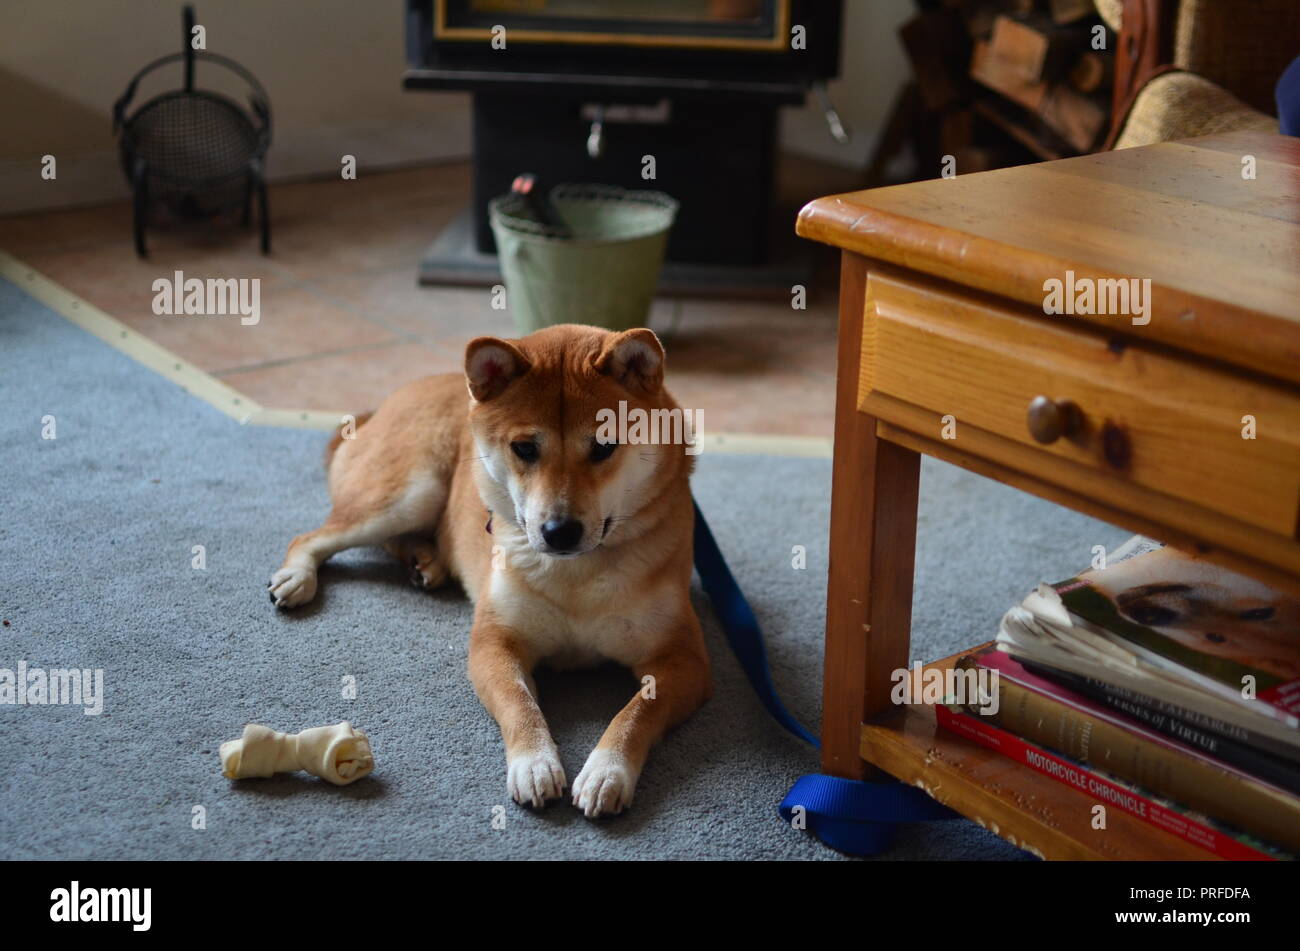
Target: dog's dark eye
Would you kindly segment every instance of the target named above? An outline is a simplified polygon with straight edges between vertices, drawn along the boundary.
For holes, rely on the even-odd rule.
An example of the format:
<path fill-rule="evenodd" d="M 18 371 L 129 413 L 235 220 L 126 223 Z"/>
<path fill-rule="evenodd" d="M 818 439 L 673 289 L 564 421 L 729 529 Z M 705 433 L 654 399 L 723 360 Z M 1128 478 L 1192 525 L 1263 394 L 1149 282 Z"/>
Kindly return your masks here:
<path fill-rule="evenodd" d="M 590 460 L 593 462 L 601 462 L 611 457 L 619 444 L 615 442 L 603 443 L 599 442 L 595 442 L 592 447 L 590 454 Z"/>
<path fill-rule="evenodd" d="M 1170 626 L 1179 619 L 1178 613 L 1170 609 L 1156 605 L 1144 604 L 1138 604 L 1127 608 L 1126 612 L 1135 623 L 1149 627 Z"/>
<path fill-rule="evenodd" d="M 1223 635 L 1209 631 L 1205 636 L 1208 641 L 1215 644 L 1220 644 L 1225 643 L 1226 639 Z"/>
<path fill-rule="evenodd" d="M 520 459 L 527 462 L 536 461 L 539 456 L 539 449 L 536 443 L 531 441 L 516 441 L 511 443 L 511 448 L 515 455 Z"/>
<path fill-rule="evenodd" d="M 1244 621 L 1263 621 L 1271 619 L 1274 615 L 1275 609 L 1269 606 L 1245 610 L 1238 617 Z"/>

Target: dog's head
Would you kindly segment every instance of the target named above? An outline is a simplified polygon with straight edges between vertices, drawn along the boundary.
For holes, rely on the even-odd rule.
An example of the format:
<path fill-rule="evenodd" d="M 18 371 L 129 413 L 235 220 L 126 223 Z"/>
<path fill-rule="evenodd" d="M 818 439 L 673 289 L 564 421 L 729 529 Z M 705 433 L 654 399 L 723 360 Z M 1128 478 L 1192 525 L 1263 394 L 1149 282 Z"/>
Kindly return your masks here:
<path fill-rule="evenodd" d="M 1123 617 L 1203 653 L 1226 658 L 1273 673 L 1286 679 L 1300 675 L 1300 600 L 1274 591 L 1254 580 L 1228 574 L 1214 564 L 1184 556 L 1167 547 L 1136 558 L 1125 566 L 1123 587 L 1111 584 L 1104 570 L 1093 575 L 1093 585 L 1109 596 Z"/>
<path fill-rule="evenodd" d="M 522 529 L 534 551 L 558 557 L 576 556 L 634 535 L 633 518 L 674 476 L 690 469 L 684 446 L 634 439 L 620 441 L 618 421 L 636 413 L 681 412 L 663 387 L 664 351 L 656 336 L 646 328 L 617 333 L 586 326 L 562 325 L 547 328 L 516 341 L 483 336 L 468 343 L 464 367 L 471 399 L 469 421 L 481 468 L 479 490 L 495 517 L 510 518 Z"/>

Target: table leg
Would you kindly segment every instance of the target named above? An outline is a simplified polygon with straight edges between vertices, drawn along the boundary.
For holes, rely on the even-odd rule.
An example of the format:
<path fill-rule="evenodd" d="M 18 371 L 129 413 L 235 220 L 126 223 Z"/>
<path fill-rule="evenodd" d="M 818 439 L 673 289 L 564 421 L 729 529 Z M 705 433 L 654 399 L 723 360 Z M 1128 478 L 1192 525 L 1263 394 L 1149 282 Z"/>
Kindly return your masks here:
<path fill-rule="evenodd" d="M 911 450 L 877 437 L 875 419 L 857 410 L 867 261 L 846 251 L 842 258 L 838 344 L 837 388 L 825 650 L 821 765 L 824 773 L 854 779 L 870 779 L 874 770 L 860 758 L 860 724 L 889 705 L 892 672 L 908 665 L 920 456 Z"/>

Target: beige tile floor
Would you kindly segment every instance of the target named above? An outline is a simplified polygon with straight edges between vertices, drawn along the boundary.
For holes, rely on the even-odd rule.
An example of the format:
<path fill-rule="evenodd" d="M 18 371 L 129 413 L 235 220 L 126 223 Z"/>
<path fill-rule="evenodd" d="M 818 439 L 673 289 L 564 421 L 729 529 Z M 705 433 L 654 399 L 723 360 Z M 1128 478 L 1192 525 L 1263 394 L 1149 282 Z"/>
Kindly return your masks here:
<path fill-rule="evenodd" d="M 397 385 L 426 373 L 457 371 L 466 340 L 484 333 L 514 335 L 507 314 L 492 309 L 486 288 L 423 288 L 416 283 L 416 262 L 433 237 L 463 206 L 471 184 L 468 164 L 456 163 L 365 175 L 357 179 L 287 184 L 271 188 L 274 252 L 263 258 L 251 233 L 230 227 L 203 230 L 177 226 L 151 232 L 149 259 L 137 260 L 130 239 L 130 211 L 123 204 L 0 219 L 0 247 L 99 308 L 267 407 L 354 413 L 372 407 Z M 835 330 L 834 262 L 828 258 L 809 294 L 808 309 L 795 312 L 786 301 L 656 300 L 649 320 L 668 350 L 670 386 L 681 405 L 704 410 L 705 425 L 716 432 L 830 437 L 832 431 Z M 179 269 L 187 276 L 261 278 L 261 321 L 248 327 L 232 317 L 159 316 L 152 313 L 153 280 Z M 792 210 L 810 197 L 854 188 L 852 175 L 799 160 L 782 161 L 782 203 Z"/>

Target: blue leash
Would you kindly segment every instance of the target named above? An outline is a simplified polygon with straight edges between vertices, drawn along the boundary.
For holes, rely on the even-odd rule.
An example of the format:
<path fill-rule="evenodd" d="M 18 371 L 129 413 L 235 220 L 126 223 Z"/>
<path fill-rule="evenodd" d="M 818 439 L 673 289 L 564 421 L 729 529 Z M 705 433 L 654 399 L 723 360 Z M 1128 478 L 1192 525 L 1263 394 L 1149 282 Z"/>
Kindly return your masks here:
<path fill-rule="evenodd" d="M 858 856 L 879 854 L 891 845 L 897 823 L 956 818 L 960 816 L 936 802 L 919 789 L 896 782 L 867 782 L 811 773 L 798 779 L 778 808 L 785 822 L 799 821 L 823 843 L 839 851 Z M 774 687 L 760 628 L 752 610 L 730 570 L 697 503 L 694 507 L 694 562 L 703 587 L 712 602 L 732 650 L 764 707 L 787 731 L 816 748 L 819 740 L 785 708 Z"/>

